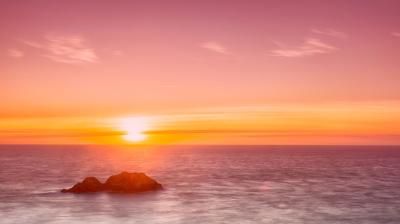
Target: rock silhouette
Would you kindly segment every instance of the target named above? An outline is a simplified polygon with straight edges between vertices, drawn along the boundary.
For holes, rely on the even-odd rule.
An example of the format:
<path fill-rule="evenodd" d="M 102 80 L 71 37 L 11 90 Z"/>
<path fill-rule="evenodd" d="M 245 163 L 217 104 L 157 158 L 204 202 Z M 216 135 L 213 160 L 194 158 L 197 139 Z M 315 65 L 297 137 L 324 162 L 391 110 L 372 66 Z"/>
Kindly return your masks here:
<path fill-rule="evenodd" d="M 96 192 L 100 191 L 104 189 L 103 184 L 95 177 L 87 177 L 81 182 L 79 182 L 69 189 L 64 189 L 60 192 L 66 193 L 64 192 L 79 193 L 92 192 Z"/>
<path fill-rule="evenodd" d="M 119 174 L 111 176 L 108 178 L 104 185 L 106 190 L 114 192 L 123 192 L 130 193 L 146 191 L 155 190 L 159 190 L 163 186 L 143 173 L 133 173 L 123 172 Z"/>
<path fill-rule="evenodd" d="M 66 193 L 68 192 L 73 193 L 90 193 L 103 191 L 107 192 L 124 193 L 136 193 L 140 192 L 160 190 L 162 189 L 162 185 L 145 174 L 133 172 L 134 173 L 124 172 L 119 173 L 121 174 L 114 175 L 109 177 L 104 184 L 99 181 L 96 177 L 86 177 L 83 181 L 76 184 L 72 187 L 68 189 L 61 190 L 61 192 Z"/>

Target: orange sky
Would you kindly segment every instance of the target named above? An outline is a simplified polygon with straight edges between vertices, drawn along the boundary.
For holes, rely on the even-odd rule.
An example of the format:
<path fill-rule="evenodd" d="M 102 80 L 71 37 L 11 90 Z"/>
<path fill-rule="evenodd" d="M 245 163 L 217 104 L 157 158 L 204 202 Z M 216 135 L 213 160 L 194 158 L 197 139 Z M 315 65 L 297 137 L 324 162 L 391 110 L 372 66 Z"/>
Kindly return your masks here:
<path fill-rule="evenodd" d="M 400 36 L 399 2 L 394 0 L 372 1 L 296 1 L 121 1 L 55 1 L 26 2 L 17 0 L 0 2 L 0 144 L 61 144 L 132 143 L 123 138 L 130 132 L 121 128 L 120 120 L 129 117 L 145 117 L 149 124 L 140 130 L 147 138 L 134 143 L 167 144 L 400 144 Z"/>

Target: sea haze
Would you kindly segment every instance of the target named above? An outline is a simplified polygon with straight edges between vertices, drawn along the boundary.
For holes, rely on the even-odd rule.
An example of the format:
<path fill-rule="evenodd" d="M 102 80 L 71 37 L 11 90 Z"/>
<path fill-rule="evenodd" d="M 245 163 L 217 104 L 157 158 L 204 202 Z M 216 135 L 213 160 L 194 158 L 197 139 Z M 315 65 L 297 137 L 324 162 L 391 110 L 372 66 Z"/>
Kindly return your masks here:
<path fill-rule="evenodd" d="M 387 223 L 400 224 L 400 147 L 378 146 L 172 146 L 164 147 L 66 146 L 30 146 L 2 145 L 0 149 L 0 224 L 23 223 L 198 223 L 305 223 L 309 224 L 358 223 L 372 224 Z M 166 190 L 135 195 L 99 193 L 95 194 L 65 194 L 58 192 L 63 188 L 69 187 L 87 176 L 97 176 L 102 182 L 109 176 L 123 171 L 144 172 L 164 185 Z"/>

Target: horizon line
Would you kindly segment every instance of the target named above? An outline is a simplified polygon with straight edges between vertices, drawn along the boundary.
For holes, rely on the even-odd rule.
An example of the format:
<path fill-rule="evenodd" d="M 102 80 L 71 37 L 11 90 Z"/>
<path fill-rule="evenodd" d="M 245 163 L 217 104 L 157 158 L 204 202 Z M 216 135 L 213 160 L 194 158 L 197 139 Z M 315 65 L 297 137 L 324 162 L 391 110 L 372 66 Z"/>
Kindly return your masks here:
<path fill-rule="evenodd" d="M 29 144 L 25 143 L 9 144 L 4 144 L 0 143 L 0 147 L 3 146 L 127 146 L 131 147 L 150 146 L 207 146 L 256 146 L 254 147 L 261 146 L 310 146 L 314 147 L 335 146 L 360 147 L 376 146 L 393 147 L 400 147 L 400 144 L 104 144 L 82 143 L 65 143 L 57 144 L 35 143 Z"/>

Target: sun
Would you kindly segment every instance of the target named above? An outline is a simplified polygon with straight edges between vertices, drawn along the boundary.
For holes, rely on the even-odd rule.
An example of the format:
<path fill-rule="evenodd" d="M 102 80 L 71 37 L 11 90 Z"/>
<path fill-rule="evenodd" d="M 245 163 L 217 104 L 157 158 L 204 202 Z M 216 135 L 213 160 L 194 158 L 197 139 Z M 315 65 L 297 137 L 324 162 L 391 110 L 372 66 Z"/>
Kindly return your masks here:
<path fill-rule="evenodd" d="M 119 124 L 119 129 L 126 133 L 121 137 L 125 140 L 131 142 L 140 142 L 146 140 L 148 136 L 147 136 L 145 132 L 150 129 L 150 119 L 147 117 L 126 117 L 128 118 L 124 118 L 120 119 Z"/>
<path fill-rule="evenodd" d="M 127 141 L 134 142 L 138 142 L 143 141 L 147 139 L 147 136 L 145 134 L 141 133 L 129 133 L 124 135 L 123 134 L 123 139 Z"/>

